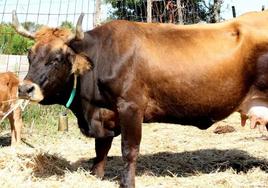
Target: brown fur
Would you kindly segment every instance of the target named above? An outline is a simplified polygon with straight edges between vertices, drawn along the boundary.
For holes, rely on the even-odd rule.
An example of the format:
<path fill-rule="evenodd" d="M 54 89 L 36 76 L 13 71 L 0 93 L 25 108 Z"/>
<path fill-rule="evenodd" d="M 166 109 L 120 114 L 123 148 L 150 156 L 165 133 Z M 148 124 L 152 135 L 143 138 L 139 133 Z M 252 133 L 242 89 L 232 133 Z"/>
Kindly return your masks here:
<path fill-rule="evenodd" d="M 63 42 L 67 42 L 69 38 L 70 36 L 71 38 L 72 33 L 69 29 L 61 28 L 52 28 L 46 27 L 44 26 L 37 31 L 35 35 L 35 41 L 38 43 L 48 43 L 55 40 L 59 39 L 63 41 Z"/>
<path fill-rule="evenodd" d="M 0 119 L 2 119 L 6 112 L 15 104 L 15 100 L 13 99 L 17 99 L 17 92 L 19 81 L 15 74 L 14 74 L 10 72 L 5 72 L 7 73 L 0 73 Z M 11 127 L 11 145 L 19 144 L 21 140 L 21 129 L 23 125 L 21 114 L 21 110 L 22 109 L 18 108 L 16 110 L 11 113 L 8 117 Z"/>
<path fill-rule="evenodd" d="M 82 73 L 83 75 L 85 71 L 86 73 L 86 71 L 91 69 L 91 65 L 85 57 L 81 55 L 77 54 L 75 55 L 75 59 L 73 63 L 72 70 L 73 73 L 82 75 Z"/>
<path fill-rule="evenodd" d="M 61 49 L 62 49 L 66 52 L 68 48 L 66 44 L 73 35 L 73 34 L 69 29 L 61 28 L 56 28 L 42 27 L 41 29 L 36 32 L 35 37 L 36 43 L 32 49 L 32 51 L 36 51 L 37 48 L 44 45 L 49 44 L 51 45 L 54 50 Z M 83 55 L 79 54 L 75 54 L 74 56 L 74 60 L 73 64 L 72 73 L 81 74 L 82 74 L 86 71 L 91 69 L 91 64 Z"/>

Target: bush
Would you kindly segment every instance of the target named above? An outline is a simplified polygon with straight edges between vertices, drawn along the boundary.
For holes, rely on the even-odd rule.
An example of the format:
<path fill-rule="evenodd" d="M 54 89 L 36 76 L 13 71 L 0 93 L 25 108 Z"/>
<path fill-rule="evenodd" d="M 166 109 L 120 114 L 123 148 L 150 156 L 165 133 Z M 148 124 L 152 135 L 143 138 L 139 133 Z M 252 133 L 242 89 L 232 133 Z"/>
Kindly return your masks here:
<path fill-rule="evenodd" d="M 34 41 L 24 37 L 16 33 L 13 27 L 9 24 L 0 24 L 0 54 L 4 54 L 21 55 L 26 54 L 29 48 L 33 45 Z"/>

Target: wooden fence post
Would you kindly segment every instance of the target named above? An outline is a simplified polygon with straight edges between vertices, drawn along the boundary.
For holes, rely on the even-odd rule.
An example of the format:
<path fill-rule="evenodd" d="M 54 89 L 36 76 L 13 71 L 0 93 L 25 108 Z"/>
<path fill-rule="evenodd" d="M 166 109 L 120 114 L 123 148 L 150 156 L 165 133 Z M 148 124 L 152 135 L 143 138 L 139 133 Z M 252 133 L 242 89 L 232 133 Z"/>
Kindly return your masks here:
<path fill-rule="evenodd" d="M 61 113 L 59 114 L 58 127 L 58 131 L 68 131 L 68 117 L 66 112 Z"/>
<path fill-rule="evenodd" d="M 95 0 L 95 11 L 94 15 L 93 26 L 95 27 L 99 25 L 101 20 L 101 0 Z"/>
<path fill-rule="evenodd" d="M 183 16 L 182 9 L 181 0 L 177 0 L 177 4 L 178 18 L 178 22 L 179 24 L 183 24 Z"/>
<path fill-rule="evenodd" d="M 152 0 L 147 0 L 147 21 L 148 23 L 152 22 Z"/>

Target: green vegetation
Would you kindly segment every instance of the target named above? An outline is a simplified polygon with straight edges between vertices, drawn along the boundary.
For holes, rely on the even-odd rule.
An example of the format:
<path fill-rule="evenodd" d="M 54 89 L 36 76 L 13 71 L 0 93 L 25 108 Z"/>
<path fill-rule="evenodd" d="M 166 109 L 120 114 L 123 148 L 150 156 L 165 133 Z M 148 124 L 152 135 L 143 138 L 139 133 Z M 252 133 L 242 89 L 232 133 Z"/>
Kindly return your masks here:
<path fill-rule="evenodd" d="M 30 129 L 34 128 L 35 130 L 42 131 L 47 131 L 51 133 L 53 132 L 56 133 L 57 131 L 58 122 L 59 114 L 66 111 L 66 107 L 59 105 L 53 105 L 45 106 L 37 104 L 31 104 L 33 105 L 28 105 L 24 111 L 22 113 L 24 125 L 24 129 Z M 10 126 L 7 118 L 0 126 L 0 132 L 4 130 L 10 130 Z M 68 117 L 69 121 L 75 121 L 75 116 L 68 109 Z"/>
<path fill-rule="evenodd" d="M 22 36 L 16 33 L 15 29 L 11 26 L 11 24 L 2 23 L 1 25 L 0 23 L 0 54 L 5 54 L 20 55 L 27 54 L 28 50 L 34 43 L 34 41 L 28 38 Z M 26 23 L 22 23 L 23 27 L 29 31 L 34 32 L 43 25 L 39 25 L 32 22 L 24 22 Z M 74 27 L 71 22 L 65 21 L 64 23 L 63 21 L 60 27 L 67 28 L 73 30 L 74 30 Z"/>
<path fill-rule="evenodd" d="M 63 23 L 59 26 L 62 28 L 66 28 L 72 30 L 73 32 L 75 28 L 74 27 L 72 23 L 68 21 L 63 21 L 65 22 L 61 22 Z"/>
<path fill-rule="evenodd" d="M 212 23 L 216 22 L 214 13 L 215 11 L 220 15 L 220 8 L 222 4 L 223 0 L 207 0 L 209 1 L 201 0 L 180 0 L 182 8 L 182 15 L 184 24 L 190 24 L 197 23 L 203 21 L 208 22 L 212 22 Z M 139 0 L 124 0 L 120 1 L 116 0 L 105 0 L 106 3 L 111 5 L 113 9 L 110 10 L 110 18 L 107 20 L 118 19 L 123 19 L 137 21 L 141 21 L 146 22 L 147 12 L 147 1 Z M 161 0 L 157 1 L 152 1 L 152 18 L 157 22 L 168 22 L 168 12 L 166 8 L 168 0 Z M 174 7 L 174 16 L 177 21 L 178 15 L 176 4 L 178 0 L 172 0 Z"/>
<path fill-rule="evenodd" d="M 15 55 L 15 54 L 19 55 L 26 54 L 28 50 L 33 44 L 33 40 L 31 40 L 20 35 L 16 33 L 12 26 L 9 24 L 0 24 L 0 54 L 11 54 Z"/>
<path fill-rule="evenodd" d="M 36 104 L 31 105 L 27 106 L 23 113 L 23 121 L 26 122 L 24 123 L 29 125 L 33 124 L 39 126 L 49 125 L 53 127 L 58 125 L 58 118 L 60 113 L 65 111 L 67 109 L 63 106 L 57 105 L 44 106 Z"/>

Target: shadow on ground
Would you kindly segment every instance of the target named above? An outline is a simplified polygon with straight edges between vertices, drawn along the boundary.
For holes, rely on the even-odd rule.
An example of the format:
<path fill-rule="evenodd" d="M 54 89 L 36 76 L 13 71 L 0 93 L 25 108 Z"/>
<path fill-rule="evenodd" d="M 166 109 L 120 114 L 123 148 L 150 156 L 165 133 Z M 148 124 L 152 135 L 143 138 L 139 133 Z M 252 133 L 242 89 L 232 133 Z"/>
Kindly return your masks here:
<path fill-rule="evenodd" d="M 193 176 L 202 173 L 207 174 L 232 169 L 237 172 L 242 172 L 247 173 L 251 168 L 258 167 L 262 170 L 268 173 L 268 159 L 261 159 L 251 156 L 246 152 L 242 150 L 237 150 L 233 149 L 229 150 L 205 149 L 207 150 L 189 151 L 190 152 L 175 153 L 163 152 L 147 155 L 140 155 L 137 166 L 137 176 L 145 175 L 143 174 L 158 176 L 171 176 L 175 175 L 181 177 Z M 71 163 L 65 159 L 56 155 L 52 155 L 44 153 L 43 156 L 36 156 L 34 161 L 36 167 L 33 168 L 34 176 L 44 178 L 56 175 L 64 175 L 66 170 L 73 172 L 78 170 L 79 167 L 89 171 L 90 168 L 93 162 L 93 159 L 81 159 L 73 163 Z M 107 165 L 105 178 L 112 179 L 120 175 L 121 170 L 123 166 L 122 158 L 118 156 L 113 157 L 109 157 Z"/>
<path fill-rule="evenodd" d="M 0 147 L 4 147 L 12 145 L 11 144 L 11 139 L 10 134 L 4 134 L 6 135 L 1 135 L 0 138 Z"/>

